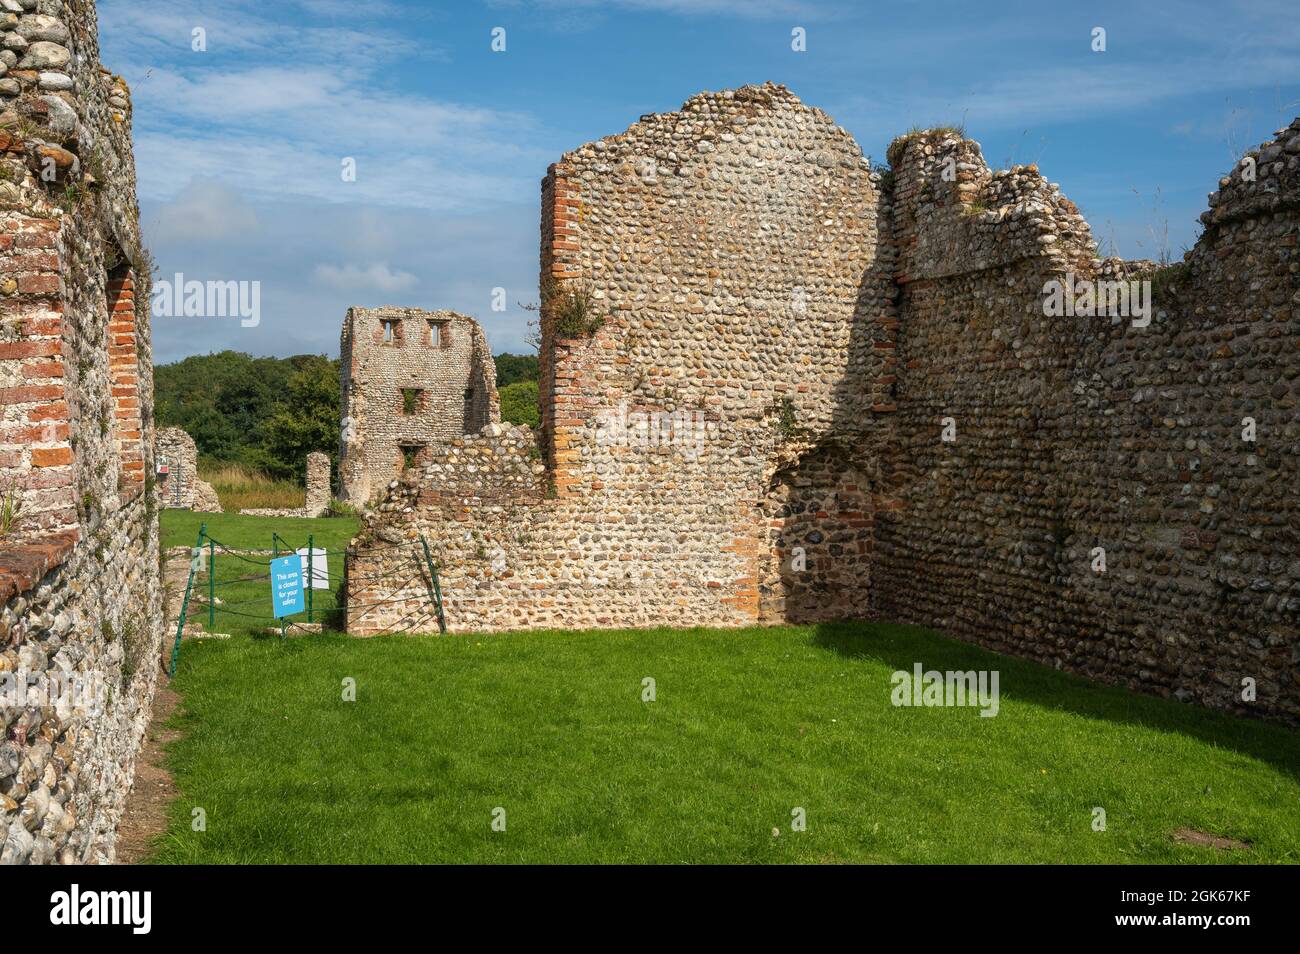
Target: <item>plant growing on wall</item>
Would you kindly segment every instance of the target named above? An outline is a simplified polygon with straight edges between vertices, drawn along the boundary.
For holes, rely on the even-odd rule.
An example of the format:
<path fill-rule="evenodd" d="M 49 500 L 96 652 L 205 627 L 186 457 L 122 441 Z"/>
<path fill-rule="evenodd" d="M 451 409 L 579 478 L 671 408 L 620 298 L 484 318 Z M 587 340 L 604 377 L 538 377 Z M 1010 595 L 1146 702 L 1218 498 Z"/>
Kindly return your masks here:
<path fill-rule="evenodd" d="M 1167 302 L 1177 294 L 1178 285 L 1188 279 L 1191 274 L 1190 266 L 1184 261 L 1177 262 L 1161 262 L 1139 272 L 1136 277 L 1140 280 L 1147 280 L 1151 282 L 1152 301 Z"/>
<path fill-rule="evenodd" d="M 776 416 L 772 423 L 779 436 L 784 440 L 792 440 L 805 433 L 805 429 L 798 423 L 796 407 L 792 398 L 784 396 L 770 410 Z"/>
<path fill-rule="evenodd" d="M 594 290 L 589 283 L 581 282 L 562 285 L 549 277 L 541 287 L 541 311 L 554 322 L 553 329 L 558 338 L 590 337 L 601 327 L 609 316 L 607 312 L 603 312 Z"/>
<path fill-rule="evenodd" d="M 23 508 L 22 486 L 15 478 L 0 482 L 0 541 L 5 540 L 16 528 L 20 521 Z"/>

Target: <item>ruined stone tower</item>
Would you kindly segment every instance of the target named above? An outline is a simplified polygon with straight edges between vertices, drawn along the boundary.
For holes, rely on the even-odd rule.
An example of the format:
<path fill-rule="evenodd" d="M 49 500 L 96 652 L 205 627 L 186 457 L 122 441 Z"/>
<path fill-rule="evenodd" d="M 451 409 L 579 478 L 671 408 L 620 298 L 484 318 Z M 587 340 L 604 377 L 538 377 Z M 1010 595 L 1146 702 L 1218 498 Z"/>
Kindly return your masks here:
<path fill-rule="evenodd" d="M 17 519 L 0 524 L 0 787 L 0 863 L 92 862 L 113 860 L 115 831 L 131 781 L 159 670 L 162 613 L 154 462 L 152 372 L 147 305 L 151 268 L 140 241 L 132 149 L 130 95 L 122 80 L 100 67 L 95 6 L 90 0 L 15 0 L 0 8 L 0 292 L 0 501 Z"/>
<path fill-rule="evenodd" d="M 405 470 L 423 463 L 435 446 L 500 420 L 493 361 L 481 328 L 472 318 L 452 312 L 387 307 L 375 309 L 349 308 L 341 334 L 342 429 L 340 457 L 340 490 L 342 498 L 358 506 L 365 505 Z"/>

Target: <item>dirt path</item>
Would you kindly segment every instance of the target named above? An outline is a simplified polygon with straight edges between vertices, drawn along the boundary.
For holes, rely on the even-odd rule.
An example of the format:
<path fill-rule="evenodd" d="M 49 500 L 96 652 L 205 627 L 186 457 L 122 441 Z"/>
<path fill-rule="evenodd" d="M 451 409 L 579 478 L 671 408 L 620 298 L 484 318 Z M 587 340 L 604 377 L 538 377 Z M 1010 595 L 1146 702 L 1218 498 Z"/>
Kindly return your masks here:
<path fill-rule="evenodd" d="M 118 829 L 116 855 L 118 864 L 134 864 L 145 860 L 152 852 L 152 843 L 167 827 L 167 805 L 177 793 L 174 781 L 164 766 L 166 745 L 179 736 L 178 731 L 164 727 L 180 702 L 180 697 L 171 689 L 168 671 L 175 630 L 175 621 L 179 618 L 189 567 L 189 548 L 179 547 L 167 551 L 163 572 L 166 611 L 163 638 L 160 647 L 158 685 L 155 693 L 150 720 L 141 749 L 137 755 L 134 779 Z"/>
<path fill-rule="evenodd" d="M 161 676 L 155 696 L 150 722 L 141 751 L 137 755 L 134 780 L 118 830 L 116 856 L 118 865 L 140 863 L 152 853 L 153 842 L 167 828 L 167 806 L 178 791 L 171 776 L 164 766 L 166 745 L 180 736 L 179 732 L 164 726 L 179 704 L 181 698 L 172 690 L 165 677 Z"/>

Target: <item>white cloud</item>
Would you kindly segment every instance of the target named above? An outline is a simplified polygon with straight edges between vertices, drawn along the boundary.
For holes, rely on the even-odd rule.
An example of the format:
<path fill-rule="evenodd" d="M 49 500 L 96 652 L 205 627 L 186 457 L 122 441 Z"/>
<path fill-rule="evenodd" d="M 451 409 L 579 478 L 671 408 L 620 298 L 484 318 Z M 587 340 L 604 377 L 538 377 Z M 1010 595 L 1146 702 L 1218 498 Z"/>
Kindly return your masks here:
<path fill-rule="evenodd" d="M 411 22 L 420 12 L 379 0 L 366 0 L 365 4 L 302 0 L 296 4 L 282 0 L 270 5 L 263 0 L 102 0 L 98 3 L 102 45 L 140 62 L 152 57 L 193 57 L 197 64 L 234 55 L 256 56 L 263 61 L 282 62 L 289 60 L 341 64 L 389 60 L 421 48 L 409 30 L 375 28 L 387 16 L 391 22 Z M 202 27 L 206 33 L 207 50 L 199 53 L 191 49 L 192 29 Z M 289 25 L 272 17 L 288 19 L 299 15 L 307 25 Z M 346 24 L 348 20 L 368 27 L 362 30 Z M 335 22 L 322 25 L 320 17 L 331 17 Z"/>
<path fill-rule="evenodd" d="M 804 0 L 531 0 L 531 4 L 521 0 L 491 0 L 489 6 L 504 8 L 522 8 L 530 5 L 544 11 L 571 10 L 595 13 L 604 12 L 612 8 L 643 12 L 690 16 L 721 16 L 743 19 L 774 19 L 798 16 L 808 19 L 824 16 L 833 11 L 835 5 L 824 2 L 815 3 Z"/>
<path fill-rule="evenodd" d="M 195 176 L 225 180 L 247 195 L 280 196 L 292 194 L 328 201 L 360 201 L 435 209 L 470 207 L 483 202 L 524 200 L 536 193 L 537 171 L 563 150 L 538 142 L 534 120 L 522 114 L 436 100 L 417 94 L 379 89 L 369 71 L 306 66 L 260 66 L 212 71 L 159 68 L 134 80 L 135 135 L 140 195 L 169 200 Z M 356 181 L 345 181 L 341 175 L 344 158 L 356 160 Z"/>
<path fill-rule="evenodd" d="M 177 195 L 175 200 L 162 206 L 153 222 L 148 223 L 148 238 L 155 241 L 221 240 L 245 234 L 257 227 L 257 215 L 239 194 L 219 181 L 207 179 L 195 179 Z"/>
<path fill-rule="evenodd" d="M 328 203 L 290 196 L 256 201 L 258 228 L 242 236 L 150 243 L 163 277 L 182 271 L 188 280 L 260 280 L 263 321 L 254 329 L 229 320 L 157 319 L 152 326 L 156 360 L 166 363 L 188 354 L 231 348 L 255 354 L 336 353 L 342 320 L 348 306 L 402 305 L 430 309 L 444 308 L 475 316 L 484 327 L 493 350 L 523 350 L 531 314 L 516 304 L 537 300 L 537 204 L 499 205 L 467 215 L 355 203 Z M 491 311 L 493 288 L 507 288 L 507 312 Z M 416 284 L 391 290 L 375 287 L 394 277 L 400 284 L 403 275 L 417 276 Z M 159 218 L 160 204 L 146 200 L 141 207 L 146 226 Z M 350 282 L 348 263 L 357 284 L 341 288 L 338 283 Z"/>
<path fill-rule="evenodd" d="M 871 143 L 886 143 L 912 126 L 963 122 L 972 136 L 1008 128 L 1089 122 L 1100 136 L 1110 135 L 1106 125 L 1137 116 L 1180 98 L 1223 96 L 1256 87 L 1262 74 L 1280 86 L 1300 82 L 1300 57 L 1263 53 L 1246 61 L 1227 61 L 1218 72 L 1207 71 L 1200 61 L 1120 63 L 1106 62 L 1099 53 L 1096 60 L 1083 65 L 1028 68 L 1011 72 L 972 69 L 971 74 L 988 78 L 954 86 L 942 93 L 901 85 L 887 97 L 852 94 L 824 107 L 841 122 L 853 125 L 865 152 L 871 152 Z"/>
<path fill-rule="evenodd" d="M 352 264 L 341 266 L 326 264 L 318 264 L 313 271 L 316 279 L 334 288 L 345 291 L 372 290 L 388 293 L 401 291 L 414 287 L 417 283 L 416 277 L 408 272 L 401 271 L 393 272 L 386 263 L 375 263 L 364 269 Z"/>

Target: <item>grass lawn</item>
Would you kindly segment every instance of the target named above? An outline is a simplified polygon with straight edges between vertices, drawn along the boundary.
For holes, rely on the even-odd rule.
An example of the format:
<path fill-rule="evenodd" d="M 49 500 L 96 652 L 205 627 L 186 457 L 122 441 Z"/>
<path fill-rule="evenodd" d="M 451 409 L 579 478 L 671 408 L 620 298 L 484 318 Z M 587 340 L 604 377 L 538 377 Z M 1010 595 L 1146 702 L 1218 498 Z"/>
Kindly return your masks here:
<path fill-rule="evenodd" d="M 199 462 L 198 476 L 211 484 L 225 510 L 236 513 L 242 508 L 295 508 L 303 506 L 305 497 L 305 488 L 289 480 L 275 480 L 251 468 L 235 463 L 213 461 L 202 457 Z"/>
<path fill-rule="evenodd" d="M 241 550 L 274 550 L 273 532 L 283 538 L 278 544 L 282 555 L 307 545 L 310 536 L 313 548 L 326 548 L 331 588 L 312 591 L 312 611 L 309 621 L 337 625 L 341 615 L 332 612 L 337 606 L 343 568 L 343 551 L 360 523 L 356 517 L 308 519 L 196 513 L 183 510 L 164 510 L 161 515 L 163 546 L 195 546 L 200 526 L 205 524 L 207 532 L 217 543 L 212 551 L 215 562 L 214 586 L 209 591 L 207 571 L 197 575 L 188 614 L 208 632 L 247 635 L 277 624 L 272 612 L 269 573 L 270 555 L 230 554 L 226 548 Z M 208 614 L 207 599 L 210 592 L 219 600 L 214 613 Z M 173 632 L 177 620 L 171 617 L 166 628 Z M 290 619 L 309 622 L 308 615 L 299 615 Z"/>
<path fill-rule="evenodd" d="M 205 524 L 210 535 L 230 547 L 254 549 L 272 549 L 272 532 L 277 532 L 295 546 L 305 546 L 308 534 L 314 535 L 314 546 L 341 551 L 355 534 L 360 520 L 354 517 L 317 518 L 309 519 L 247 516 L 236 513 L 198 513 L 187 510 L 165 509 L 160 514 L 162 545 L 166 547 L 195 545 L 200 525 Z"/>
<path fill-rule="evenodd" d="M 168 761 L 180 791 L 154 860 L 165 863 L 530 862 L 1295 862 L 1300 860 L 1300 733 L 1092 684 L 1035 664 L 1005 658 L 908 626 L 849 624 L 732 631 L 535 632 L 485 636 L 350 638 L 335 634 L 186 643 L 175 684 L 185 703 Z M 891 673 L 919 661 L 929 670 L 1000 670 L 1001 711 L 983 719 L 974 708 L 897 708 L 891 705 Z M 1171 833 L 1184 828 L 1239 839 L 1250 847 L 1228 850 L 1178 843 Z M 642 702 L 642 678 L 656 679 L 657 700 Z M 794 807 L 806 810 L 806 832 L 790 830 Z M 1107 831 L 1092 831 L 1094 806 L 1106 809 Z M 206 831 L 190 830 L 195 806 L 206 811 Z M 344 679 L 356 680 L 356 702 L 342 701 Z M 497 807 L 506 809 L 506 831 L 490 827 Z"/>

